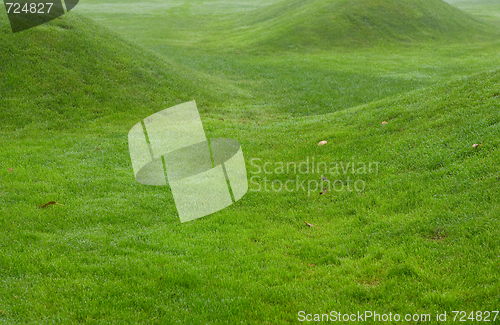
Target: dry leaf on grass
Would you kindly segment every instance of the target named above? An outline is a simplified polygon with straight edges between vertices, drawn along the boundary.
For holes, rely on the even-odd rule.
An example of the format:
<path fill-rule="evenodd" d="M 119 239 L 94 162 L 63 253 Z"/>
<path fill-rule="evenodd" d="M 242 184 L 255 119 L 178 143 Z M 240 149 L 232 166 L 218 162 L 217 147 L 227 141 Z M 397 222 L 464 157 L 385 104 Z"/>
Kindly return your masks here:
<path fill-rule="evenodd" d="M 305 224 L 310 227 L 314 227 L 315 226 L 311 224 L 304 221 Z"/>
<path fill-rule="evenodd" d="M 327 141 L 322 141 L 317 144 L 320 146 L 322 146 L 327 144 Z"/>
<path fill-rule="evenodd" d="M 473 148 L 476 148 L 480 146 L 480 144 L 475 144 L 474 143 Z"/>
<path fill-rule="evenodd" d="M 11 168 L 8 169 L 10 170 L 8 171 L 13 172 L 13 169 Z"/>
<path fill-rule="evenodd" d="M 382 124 L 383 125 L 385 125 L 389 123 L 387 121 L 383 121 Z"/>
<path fill-rule="evenodd" d="M 51 205 L 56 205 L 54 204 L 60 205 L 64 205 L 59 203 L 58 203 L 54 201 L 50 201 L 52 202 L 49 202 L 43 205 L 39 205 L 39 208 L 45 208 Z"/>

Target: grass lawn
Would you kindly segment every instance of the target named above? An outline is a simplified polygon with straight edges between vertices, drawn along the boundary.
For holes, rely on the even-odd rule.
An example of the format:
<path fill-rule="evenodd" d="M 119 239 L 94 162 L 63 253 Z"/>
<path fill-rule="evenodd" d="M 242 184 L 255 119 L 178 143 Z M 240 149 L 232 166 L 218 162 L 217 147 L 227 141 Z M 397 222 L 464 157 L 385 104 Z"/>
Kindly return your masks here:
<path fill-rule="evenodd" d="M 0 5 L 0 317 L 1 324 L 297 324 L 301 310 L 306 314 L 377 312 L 381 314 L 431 314 L 431 323 L 437 323 L 435 314 L 447 312 L 450 321 L 454 311 L 496 311 L 500 305 L 500 151 L 500 38 L 496 32 L 500 24 L 500 8 L 495 1 L 448 1 L 463 12 L 436 0 L 417 0 L 444 14 L 434 29 L 419 25 L 420 9 L 389 0 L 391 10 L 410 12 L 412 30 L 398 35 L 375 13 L 368 18 L 374 28 L 366 31 L 364 23 L 353 20 L 359 31 L 327 45 L 311 42 L 299 33 L 298 47 L 279 47 L 273 40 L 298 28 L 319 37 L 310 25 L 292 25 L 310 13 L 327 20 L 326 1 L 286 1 L 287 10 L 281 9 L 279 1 L 153 1 L 148 2 L 84 0 L 72 12 L 51 23 L 14 35 Z M 166 108 L 196 99 L 208 138 L 235 138 L 243 145 L 250 191 L 233 206 L 203 218 L 181 225 L 169 187 L 146 186 L 135 182 L 126 139 L 130 128 L 145 117 Z M 380 0 L 357 0 L 356 5 L 380 6 Z M 320 196 L 322 176 L 330 181 L 330 188 Z M 259 28 L 266 31 L 266 42 L 255 42 Z M 363 45 L 363 33 L 381 36 Z M 341 17 L 352 17 L 347 4 Z M 51 200 L 60 203 L 40 208 Z M 292 166 L 309 166 L 307 172 Z"/>

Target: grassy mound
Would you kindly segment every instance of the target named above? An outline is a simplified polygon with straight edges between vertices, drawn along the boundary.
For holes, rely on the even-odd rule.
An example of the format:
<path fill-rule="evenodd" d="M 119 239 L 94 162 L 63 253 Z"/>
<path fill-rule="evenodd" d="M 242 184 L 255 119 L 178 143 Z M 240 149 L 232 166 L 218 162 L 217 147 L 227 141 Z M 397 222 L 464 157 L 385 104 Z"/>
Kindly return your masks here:
<path fill-rule="evenodd" d="M 69 128 L 79 123 L 100 118 L 116 119 L 117 114 L 132 114 L 139 116 L 164 109 L 177 103 L 197 99 L 201 109 L 206 108 L 206 102 L 215 106 L 219 99 L 228 94 L 218 80 L 162 59 L 130 42 L 126 41 L 90 20 L 71 13 L 45 25 L 21 33 L 13 34 L 4 12 L 0 10 L 0 88 L 2 92 L 0 99 L 0 120 L 7 129 L 22 127 L 35 123 L 43 123 L 49 127 Z"/>
<path fill-rule="evenodd" d="M 125 139 L 133 118 L 116 127 L 95 132 L 39 132 L 27 138 L 23 132 L 0 133 L 0 222 L 2 229 L 0 267 L 2 306 L 1 319 L 8 323 L 35 323 L 41 319 L 72 323 L 76 322 L 182 324 L 226 324 L 248 319 L 250 324 L 264 324 L 269 318 L 280 324 L 293 323 L 306 301 L 321 311 L 334 306 L 348 306 L 354 310 L 385 310 L 389 305 L 394 313 L 425 313 L 463 308 L 493 310 L 498 306 L 500 185 L 498 171 L 500 136 L 500 72 L 494 71 L 344 111 L 261 126 L 214 120 L 207 123 L 213 137 L 234 137 L 242 143 L 250 172 L 251 189 L 239 203 L 210 216 L 184 225 L 179 222 L 171 195 L 165 188 L 145 186 L 134 182 Z M 323 174 L 331 181 L 353 178 L 367 183 L 364 192 L 331 190 L 321 196 L 318 188 L 310 194 L 292 184 L 293 192 L 268 190 L 255 191 L 255 181 L 263 188 L 262 177 L 283 183 L 296 179 L 320 181 Z M 378 172 L 354 174 L 348 167 L 342 175 L 312 172 L 307 175 L 275 172 L 275 162 L 304 162 L 308 157 L 318 162 L 379 162 Z M 271 174 L 258 173 L 251 162 L 254 157 L 270 163 Z M 51 201 L 63 204 L 44 209 L 35 207 Z M 318 147 L 318 140 L 329 140 L 326 146 Z M 316 227 L 306 227 L 305 220 Z"/>
<path fill-rule="evenodd" d="M 240 92 L 216 79 L 165 61 L 78 16 L 68 15 L 50 24 L 14 36 L 0 17 L 0 122 L 0 249 L 0 323 L 35 323 L 234 324 L 246 319 L 249 324 L 296 324 L 298 311 L 317 313 L 333 310 L 344 313 L 374 309 L 379 313 L 417 314 L 459 310 L 497 310 L 499 303 L 500 172 L 500 70 L 487 71 L 331 113 L 264 123 L 207 117 L 204 125 L 209 136 L 233 138 L 241 142 L 247 164 L 250 190 L 239 202 L 210 216 L 181 225 L 169 188 L 140 185 L 134 180 L 127 143 L 128 130 L 141 118 L 180 101 L 196 99 L 207 111 Z M 312 162 L 342 163 L 340 171 L 280 171 L 279 164 Z M 309 181 L 320 182 L 323 175 L 334 184 L 329 191 L 308 188 Z M 336 191 L 338 180 L 343 187 L 350 180 L 365 183 L 364 190 Z M 297 93 L 309 90 L 307 83 L 299 84 L 290 74 L 289 85 L 297 87 Z M 359 171 L 360 164 L 377 163 L 374 172 Z M 332 88 L 320 77 L 324 87 L 318 94 Z M 272 23 L 265 17 L 253 24 Z M 60 204 L 40 208 L 51 200 Z M 281 182 L 287 188 L 275 191 Z M 327 146 L 316 145 L 326 139 Z"/>
<path fill-rule="evenodd" d="M 337 45 L 346 46 L 372 45 L 382 42 L 410 42 L 431 40 L 458 39 L 475 37 L 492 33 L 491 27 L 441 0 L 314 0 L 310 1 L 300 0 L 287 0 L 270 6 L 259 9 L 246 15 L 244 19 L 239 20 L 236 38 L 251 45 L 269 49 L 318 47 L 323 48 Z"/>

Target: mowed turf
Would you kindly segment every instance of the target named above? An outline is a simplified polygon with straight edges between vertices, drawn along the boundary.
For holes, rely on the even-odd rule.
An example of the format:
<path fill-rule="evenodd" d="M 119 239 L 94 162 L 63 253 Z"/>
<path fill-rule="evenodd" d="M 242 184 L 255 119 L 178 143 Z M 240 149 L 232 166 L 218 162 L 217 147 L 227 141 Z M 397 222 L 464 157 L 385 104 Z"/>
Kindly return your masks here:
<path fill-rule="evenodd" d="M 259 1 L 242 1 L 235 5 L 214 1 L 170 1 L 166 4 L 158 1 L 141 4 L 131 1 L 120 1 L 103 5 L 91 0 L 83 4 L 79 9 L 108 24 L 118 26 L 127 34 L 139 37 L 142 41 L 150 35 L 157 39 L 165 39 L 163 45 L 176 45 L 185 44 L 200 49 L 215 48 L 221 51 L 232 52 L 236 50 L 253 53 L 263 52 L 268 54 L 286 51 L 291 49 L 305 51 L 330 49 L 336 47 L 356 48 L 377 45 L 385 46 L 396 43 L 447 42 L 453 40 L 476 40 L 498 35 L 498 30 L 492 24 L 462 11 L 441 0 L 421 0 L 407 1 L 385 0 L 315 0 L 311 1 L 293 0 L 263 2 Z M 154 29 L 149 27 L 151 23 L 163 21 Z M 128 20 L 132 23 L 128 25 L 122 23 Z"/>
<path fill-rule="evenodd" d="M 488 24 L 463 12 L 441 0 L 415 0 L 411 1 L 391 0 L 315 0 L 311 1 L 297 0 L 286 0 L 254 11 L 234 21 L 228 37 L 235 37 L 247 50 L 256 47 L 274 52 L 289 48 L 309 51 L 311 48 L 326 49 L 336 46 L 352 48 L 398 42 L 408 43 L 426 41 L 441 41 L 483 37 L 496 32 Z M 225 32 L 217 32 L 218 35 L 226 36 Z"/>
<path fill-rule="evenodd" d="M 41 124 L 59 129 L 66 129 L 99 119 L 106 119 L 110 124 L 117 120 L 114 115 L 121 112 L 155 112 L 172 103 L 179 103 L 197 98 L 202 110 L 209 104 L 214 108 L 228 98 L 246 96 L 243 91 L 217 78 L 161 58 L 156 54 L 142 48 L 111 33 L 104 26 L 96 26 L 90 19 L 75 15 L 66 15 L 49 24 L 21 33 L 13 34 L 4 10 L 0 18 L 0 46 L 2 50 L 0 57 L 1 80 L 0 115 L 5 131 L 17 128 L 28 128 L 33 124 Z"/>
<path fill-rule="evenodd" d="M 174 324 L 297 324 L 297 312 L 320 313 L 375 310 L 381 313 L 431 313 L 456 310 L 496 310 L 500 301 L 499 274 L 499 195 L 500 71 L 490 69 L 496 63 L 495 42 L 451 43 L 433 52 L 434 45 L 419 45 L 409 53 L 391 46 L 374 50 L 378 61 L 387 65 L 363 68 L 359 81 L 393 74 L 396 91 L 376 92 L 369 81 L 352 93 L 373 93 L 350 106 L 325 110 L 319 101 L 317 110 L 303 113 L 316 98 L 307 89 L 302 68 L 319 84 L 315 94 L 327 92 L 329 84 L 312 72 L 339 57 L 323 52 L 314 55 L 294 52 L 281 56 L 247 56 L 226 60 L 216 49 L 202 61 L 200 52 L 187 53 L 186 67 L 180 64 L 183 45 L 171 50 L 173 61 L 123 39 L 79 15 L 71 14 L 46 26 L 12 36 L 4 17 L 0 19 L 2 50 L 0 57 L 1 112 L 0 151 L 0 321 L 5 323 Z M 128 150 L 127 131 L 141 119 L 157 111 L 191 99 L 197 99 L 208 136 L 239 139 L 246 158 L 251 191 L 240 201 L 219 213 L 188 223 L 180 224 L 169 188 L 144 186 L 134 181 Z M 279 164 L 312 162 L 341 163 L 345 171 L 280 171 Z M 353 179 L 366 185 L 362 191 L 311 189 L 323 177 L 342 185 Z M 369 50 L 345 50 L 346 71 L 358 69 L 369 56 Z M 260 97 L 266 81 L 277 88 L 269 108 Z M 306 187 L 277 191 L 272 188 L 299 177 Z M 288 87 L 273 83 L 274 69 L 283 64 Z M 245 77 L 258 66 L 254 82 L 231 79 L 241 71 Z M 353 163 L 379 166 L 370 172 L 344 167 Z M 333 66 L 320 72 L 341 84 Z M 402 81 L 414 78 L 428 81 L 405 86 Z M 291 96 L 288 112 L 279 103 Z M 472 49 L 481 56 L 459 52 L 460 48 Z M 268 161 L 270 174 L 257 173 Z M 38 208 L 51 200 L 61 204 Z M 447 52 L 453 59 L 451 64 L 445 61 Z M 303 95 L 304 103 L 293 102 Z M 316 145 L 326 139 L 327 146 Z"/>
<path fill-rule="evenodd" d="M 139 5 L 134 1 L 120 1 L 103 5 L 98 1 L 86 0 L 76 10 L 94 18 L 130 39 L 170 60 L 216 77 L 244 91 L 247 96 L 243 101 L 230 95 L 223 105 L 230 113 L 225 118 L 264 120 L 287 119 L 291 117 L 328 113 L 403 93 L 426 86 L 500 66 L 500 41 L 491 33 L 500 30 L 500 20 L 490 20 L 486 23 L 456 9 L 441 1 L 430 1 L 430 8 L 441 14 L 434 17 L 440 24 L 426 28 L 429 37 L 416 37 L 420 33 L 414 25 L 406 40 L 390 38 L 385 24 L 389 21 L 381 19 L 370 29 L 354 20 L 350 30 L 357 35 L 346 36 L 345 45 L 332 43 L 327 47 L 316 44 L 304 45 L 312 38 L 304 36 L 299 47 L 277 46 L 271 47 L 260 42 L 262 36 L 279 38 L 283 30 L 264 27 L 274 21 L 287 19 L 288 23 L 297 23 L 288 6 L 278 11 L 280 2 L 242 1 L 233 4 L 217 1 L 169 1 L 167 9 L 162 2 L 150 2 Z M 304 18 L 310 13 L 310 24 L 317 20 L 315 14 L 329 20 L 333 12 L 324 12 L 325 3 L 316 1 L 296 2 L 296 9 Z M 403 10 L 413 6 L 423 12 L 421 2 L 384 1 L 384 5 L 374 0 L 370 7 L 384 13 L 387 7 L 400 12 L 395 19 L 405 14 Z M 413 15 L 412 22 L 417 25 L 425 21 L 412 10 L 409 15 Z M 266 12 L 270 10 L 266 20 L 260 23 L 253 18 Z M 251 19 L 260 29 L 242 28 Z M 370 38 L 368 32 L 382 35 L 381 41 Z M 330 28 L 340 28 L 338 23 L 333 19 Z M 334 1 L 331 6 L 334 14 L 339 1 Z M 453 29 L 454 23 L 463 26 L 458 32 Z M 328 37 L 333 40 L 338 33 L 332 31 Z M 472 24 L 469 32 L 463 32 L 468 23 Z M 298 33 L 289 29 L 291 37 L 297 37 Z M 389 30 L 401 33 L 398 25 Z M 364 39 L 370 41 L 364 45 L 358 44 Z M 374 11 L 370 17 L 378 17 Z"/>

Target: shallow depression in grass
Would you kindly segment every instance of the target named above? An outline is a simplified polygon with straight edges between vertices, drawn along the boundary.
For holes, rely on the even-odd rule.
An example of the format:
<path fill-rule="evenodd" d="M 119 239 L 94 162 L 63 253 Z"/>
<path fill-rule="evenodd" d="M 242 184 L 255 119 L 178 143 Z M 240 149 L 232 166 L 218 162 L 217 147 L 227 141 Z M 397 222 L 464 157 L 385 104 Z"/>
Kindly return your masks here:
<path fill-rule="evenodd" d="M 301 309 L 311 313 L 375 310 L 382 313 L 431 313 L 456 310 L 496 310 L 499 302 L 499 250 L 500 176 L 499 171 L 500 103 L 499 42 L 494 38 L 388 44 L 360 47 L 306 48 L 275 52 L 257 46 L 254 52 L 244 50 L 245 41 L 232 39 L 233 46 L 221 51 L 218 41 L 197 47 L 203 39 L 214 40 L 211 28 L 234 27 L 234 19 L 268 19 L 261 7 L 275 2 L 174 1 L 141 3 L 85 1 L 76 7 L 82 14 L 69 14 L 42 27 L 12 35 L 5 17 L 0 15 L 0 122 L 0 322 L 26 324 L 42 323 L 225 324 L 294 324 Z M 259 176 L 245 197 L 226 209 L 192 222 L 180 224 L 170 187 L 145 186 L 135 182 L 127 142 L 128 130 L 142 119 L 175 104 L 196 99 L 207 137 L 237 139 L 242 145 L 249 177 Z M 285 171 L 257 172 L 254 161 L 266 164 L 315 162 L 336 163 L 378 163 L 376 173 L 357 173 L 348 168 L 337 173 Z M 324 178 L 333 181 L 359 180 L 366 185 L 362 192 L 306 187 Z M 306 188 L 293 187 L 293 191 L 264 189 L 264 178 L 283 184 L 300 176 Z M 122 37 L 85 17 L 94 17 Z M 286 3 L 298 6 L 319 1 Z"/>

